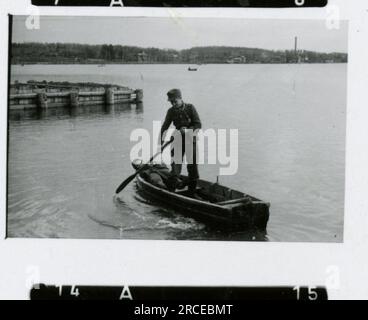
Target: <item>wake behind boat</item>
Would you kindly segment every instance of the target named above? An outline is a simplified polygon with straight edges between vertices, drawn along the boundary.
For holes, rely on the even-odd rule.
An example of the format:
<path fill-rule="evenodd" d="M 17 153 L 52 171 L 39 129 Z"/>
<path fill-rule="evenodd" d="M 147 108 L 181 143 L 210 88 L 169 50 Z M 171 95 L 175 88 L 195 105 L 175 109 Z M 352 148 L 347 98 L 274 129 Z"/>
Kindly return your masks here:
<path fill-rule="evenodd" d="M 179 191 L 173 192 L 166 188 L 160 183 L 156 183 L 150 180 L 147 172 L 154 168 L 155 165 L 147 165 L 147 170 L 139 173 L 136 178 L 137 186 L 139 191 L 142 195 L 150 200 L 156 201 L 167 207 L 173 208 L 182 214 L 188 216 L 208 225 L 234 230 L 254 230 L 265 231 L 269 218 L 269 212 L 270 204 L 246 194 L 226 187 L 217 183 L 213 183 L 203 180 L 198 181 L 195 199 L 189 196 L 188 188 Z M 132 164 L 137 171 L 139 168 L 134 161 Z M 182 176 L 184 180 L 187 178 Z"/>

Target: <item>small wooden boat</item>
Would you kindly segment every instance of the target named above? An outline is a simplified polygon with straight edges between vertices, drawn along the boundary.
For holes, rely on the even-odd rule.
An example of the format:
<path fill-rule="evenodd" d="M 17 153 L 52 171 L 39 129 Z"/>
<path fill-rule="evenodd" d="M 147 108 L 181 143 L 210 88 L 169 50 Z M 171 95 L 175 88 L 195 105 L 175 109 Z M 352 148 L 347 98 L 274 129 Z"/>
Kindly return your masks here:
<path fill-rule="evenodd" d="M 166 189 L 156 186 L 144 179 L 142 174 L 139 174 L 136 179 L 138 190 L 144 197 L 157 202 L 174 209 L 180 213 L 186 215 L 211 226 L 235 230 L 256 230 L 265 231 L 269 218 L 269 212 L 270 204 L 238 191 L 228 188 L 217 183 L 213 183 L 203 180 L 198 180 L 197 191 L 198 199 L 189 197 L 187 189 L 176 192 L 171 192 Z"/>
<path fill-rule="evenodd" d="M 198 68 L 193 68 L 189 67 L 188 70 L 189 71 L 198 71 Z"/>

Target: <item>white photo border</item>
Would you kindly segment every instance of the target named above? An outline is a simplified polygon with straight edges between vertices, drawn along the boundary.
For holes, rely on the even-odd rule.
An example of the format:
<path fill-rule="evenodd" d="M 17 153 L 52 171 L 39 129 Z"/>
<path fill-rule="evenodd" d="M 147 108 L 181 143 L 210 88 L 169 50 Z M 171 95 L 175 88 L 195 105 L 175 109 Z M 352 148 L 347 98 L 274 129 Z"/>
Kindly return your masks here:
<path fill-rule="evenodd" d="M 0 180 L 0 256 L 2 262 L 0 268 L 0 299 L 29 299 L 29 284 L 35 283 L 75 285 L 130 286 L 248 286 L 327 286 L 330 299 L 359 299 L 368 298 L 368 289 L 365 285 L 368 281 L 368 196 L 368 150 L 366 141 L 368 136 L 367 116 L 368 54 L 368 5 L 365 0 L 346 1 L 342 0 L 330 0 L 328 8 L 306 9 L 233 9 L 213 8 L 209 9 L 137 8 L 86 8 L 44 7 L 39 9 L 39 15 L 114 16 L 253 18 L 266 19 L 327 19 L 331 8 L 338 8 L 341 20 L 349 20 L 349 48 L 346 164 L 345 213 L 344 244 L 294 243 L 277 243 L 182 241 L 85 240 L 6 239 L 6 192 L 8 61 L 8 15 L 26 15 L 36 11 L 30 7 L 30 1 L 20 1 L 2 0 L 0 6 L 0 96 L 1 102 L 0 115 L 1 123 L 0 147 L 1 161 Z"/>

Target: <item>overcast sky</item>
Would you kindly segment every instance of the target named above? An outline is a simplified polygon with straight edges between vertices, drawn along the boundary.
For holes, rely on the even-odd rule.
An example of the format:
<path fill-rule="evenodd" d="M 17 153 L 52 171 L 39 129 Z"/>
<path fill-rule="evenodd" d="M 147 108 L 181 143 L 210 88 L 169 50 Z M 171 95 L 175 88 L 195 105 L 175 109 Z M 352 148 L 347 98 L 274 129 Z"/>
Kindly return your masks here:
<path fill-rule="evenodd" d="M 25 22 L 26 17 L 15 17 L 13 27 L 13 42 L 49 42 L 96 44 L 115 44 L 145 47 L 150 47 L 180 49 L 190 48 L 196 46 L 229 46 L 252 47 L 276 50 L 281 49 L 293 49 L 295 36 L 299 36 L 299 48 L 302 49 L 323 52 L 347 52 L 348 28 L 347 22 L 342 22 L 339 30 L 327 30 L 324 20 L 267 20 L 245 19 L 222 19 L 185 18 L 181 19 L 167 18 L 155 18 L 85 17 L 49 17 L 41 17 L 41 30 L 27 30 Z"/>

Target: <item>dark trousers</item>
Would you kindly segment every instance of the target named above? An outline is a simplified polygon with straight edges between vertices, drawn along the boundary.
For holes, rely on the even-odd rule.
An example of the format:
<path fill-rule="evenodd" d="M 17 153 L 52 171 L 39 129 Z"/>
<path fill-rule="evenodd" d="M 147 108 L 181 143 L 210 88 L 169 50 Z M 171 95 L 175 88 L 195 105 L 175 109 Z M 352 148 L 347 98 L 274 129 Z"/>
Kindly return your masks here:
<path fill-rule="evenodd" d="M 197 161 L 197 148 L 196 137 L 193 138 L 193 140 L 186 143 L 184 135 L 180 141 L 174 141 L 173 146 L 171 150 L 172 162 L 171 166 L 172 170 L 172 174 L 177 177 L 181 176 L 182 166 L 183 160 L 185 155 L 187 159 L 187 167 L 189 179 L 189 183 L 195 182 L 199 179 L 199 175 Z M 175 160 L 181 160 L 176 163 Z"/>

